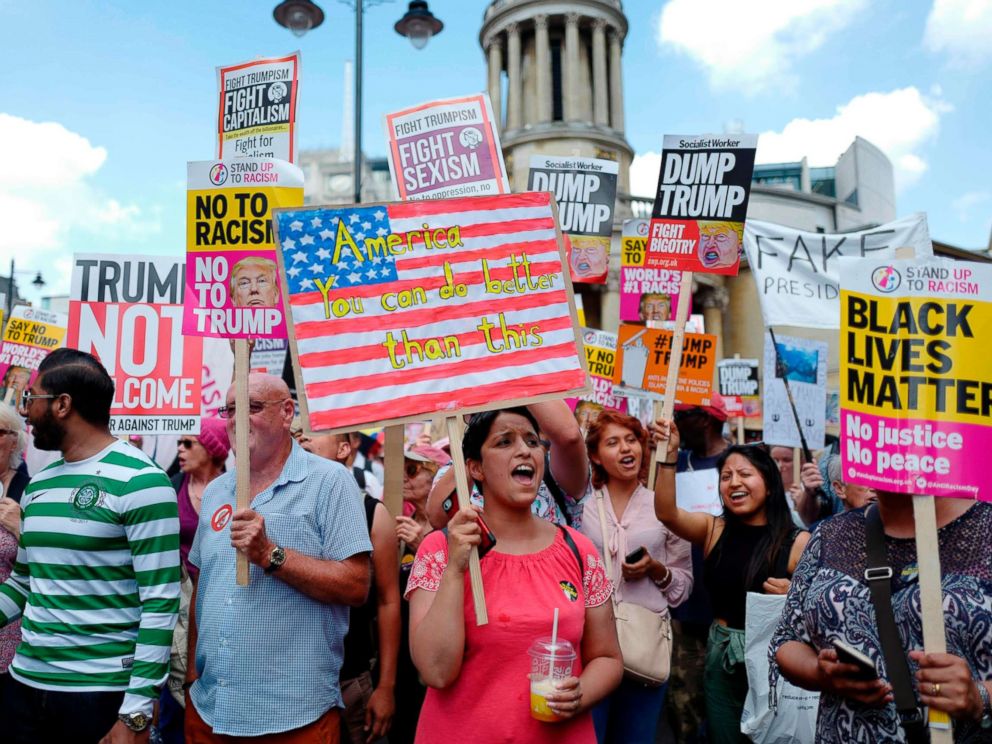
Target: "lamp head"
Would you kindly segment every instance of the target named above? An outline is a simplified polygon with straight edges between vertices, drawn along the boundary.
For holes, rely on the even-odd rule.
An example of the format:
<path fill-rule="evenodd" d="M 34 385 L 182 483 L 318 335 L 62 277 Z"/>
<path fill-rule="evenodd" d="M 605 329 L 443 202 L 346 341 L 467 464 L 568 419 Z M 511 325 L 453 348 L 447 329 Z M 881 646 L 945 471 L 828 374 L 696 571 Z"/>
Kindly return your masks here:
<path fill-rule="evenodd" d="M 290 30 L 296 37 L 303 37 L 308 31 L 321 25 L 324 19 L 324 12 L 318 5 L 310 0 L 283 0 L 273 11 L 274 18 L 278 24 Z"/>
<path fill-rule="evenodd" d="M 424 48 L 432 36 L 438 34 L 443 28 L 443 23 L 431 13 L 425 0 L 411 0 L 408 10 L 404 16 L 395 24 L 394 29 L 401 35 L 407 37 L 416 50 Z"/>

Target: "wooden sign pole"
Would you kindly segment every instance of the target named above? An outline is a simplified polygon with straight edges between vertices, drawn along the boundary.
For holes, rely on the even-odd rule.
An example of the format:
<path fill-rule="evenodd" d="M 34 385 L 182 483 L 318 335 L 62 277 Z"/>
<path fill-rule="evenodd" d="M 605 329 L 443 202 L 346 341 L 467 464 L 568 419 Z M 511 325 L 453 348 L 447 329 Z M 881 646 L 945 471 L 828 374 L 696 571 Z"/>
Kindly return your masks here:
<path fill-rule="evenodd" d="M 947 653 L 943 607 L 941 571 L 934 496 L 912 494 L 913 505 L 922 627 L 925 653 Z M 931 709 L 927 710 L 931 744 L 953 744 L 953 735 L 950 717 L 945 713 Z M 914 248 L 898 248 L 895 253 L 897 259 L 911 259 L 915 257 Z"/>
<path fill-rule="evenodd" d="M 921 614 L 924 648 L 927 653 L 946 653 L 946 641 L 943 611 L 941 573 L 934 496 L 913 494 L 913 500 L 918 573 L 920 589 Z M 931 709 L 927 710 L 931 744 L 951 744 L 953 740 L 950 717 L 945 713 Z"/>
<path fill-rule="evenodd" d="M 688 318 L 688 314 L 693 272 L 682 271 L 680 281 L 678 299 L 664 398 L 661 406 L 656 402 L 654 406 L 655 419 L 672 419 L 677 391 L 677 381 L 682 356 L 686 322 Z M 657 473 L 657 464 L 667 456 L 662 447 L 656 447 L 654 455 L 650 463 L 647 488 L 653 491 Z"/>
<path fill-rule="evenodd" d="M 454 416 L 448 416 L 446 422 L 453 467 L 456 483 L 456 490 L 459 509 L 464 508 L 470 505 L 470 491 L 462 446 L 463 423 L 460 417 Z M 480 558 L 477 547 L 473 547 L 469 559 L 469 574 L 477 625 L 484 625 L 488 623 L 488 618 L 481 572 Z"/>
<path fill-rule="evenodd" d="M 793 481 L 794 485 L 802 486 L 801 478 L 802 458 L 802 450 L 798 447 L 793 447 Z"/>
<path fill-rule="evenodd" d="M 736 431 L 737 429 L 737 443 L 741 445 L 745 444 L 745 438 L 744 417 L 743 404 L 742 406 L 742 410 L 738 412 Z M 740 354 L 735 352 L 734 357 L 735 361 L 740 359 Z"/>
<path fill-rule="evenodd" d="M 235 360 L 234 369 L 235 401 L 235 439 L 236 461 L 236 511 L 248 508 L 251 501 L 250 482 L 249 421 L 249 403 L 248 378 L 250 367 L 250 347 L 247 339 L 234 339 Z M 247 558 L 242 552 L 237 551 L 236 580 L 238 586 L 247 586 L 249 582 L 249 564 Z"/>
<path fill-rule="evenodd" d="M 383 501 L 388 511 L 395 517 L 402 514 L 403 504 L 402 496 L 404 459 L 405 428 L 402 424 L 385 427 L 384 434 L 385 438 L 384 455 L 384 496 Z"/>

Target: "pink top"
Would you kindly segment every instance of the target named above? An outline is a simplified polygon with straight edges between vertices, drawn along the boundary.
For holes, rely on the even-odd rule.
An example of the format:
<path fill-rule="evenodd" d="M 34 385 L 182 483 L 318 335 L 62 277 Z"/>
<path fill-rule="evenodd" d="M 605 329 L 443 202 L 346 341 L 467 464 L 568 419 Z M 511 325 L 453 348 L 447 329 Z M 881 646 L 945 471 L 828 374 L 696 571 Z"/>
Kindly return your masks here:
<path fill-rule="evenodd" d="M 8 624 L 0 630 L 0 674 L 7 672 L 21 638 L 21 621 L 19 619 Z M 0 526 L 0 582 L 5 581 L 9 576 L 16 558 L 18 547 L 18 541 L 13 534 L 4 528 Z"/>
<path fill-rule="evenodd" d="M 692 589 L 693 581 L 690 543 L 670 532 L 655 516 L 653 493 L 643 486 L 638 486 L 618 522 L 611 500 L 604 486 L 603 503 L 606 515 L 611 574 L 610 578 L 616 587 L 616 599 L 633 603 L 659 613 L 667 612 L 669 607 L 677 606 L 687 599 Z M 646 547 L 651 557 L 665 565 L 672 573 L 672 580 L 663 591 L 647 576 L 630 583 L 621 579 L 621 563 L 625 556 L 642 545 Z M 595 490 L 583 500 L 582 532 L 592 540 L 597 550 L 603 555 L 603 540 L 598 503 L 599 490 Z"/>
<path fill-rule="evenodd" d="M 470 584 L 466 573 L 464 595 L 465 651 L 459 676 L 451 686 L 442 690 L 428 688 L 417 727 L 416 744 L 450 744 L 455 741 L 471 741 L 478 744 L 492 744 L 508 742 L 583 744 L 596 744 L 590 712 L 563 723 L 543 723 L 531 718 L 529 704 L 530 659 L 527 652 L 533 640 L 551 635 L 554 608 L 559 608 L 559 637 L 569 640 L 580 651 L 586 609 L 608 602 L 612 589 L 594 546 L 582 534 L 569 529 L 585 566 L 581 576 L 577 559 L 558 531 L 550 547 L 530 555 L 509 555 L 493 550 L 480 562 L 490 623 L 482 627 L 476 626 Z M 447 541 L 444 532 L 436 531 L 427 536 L 418 550 L 406 594 L 407 598 L 415 589 L 437 592 L 447 560 Z M 572 671 L 577 677 L 581 670 L 581 658 Z"/>

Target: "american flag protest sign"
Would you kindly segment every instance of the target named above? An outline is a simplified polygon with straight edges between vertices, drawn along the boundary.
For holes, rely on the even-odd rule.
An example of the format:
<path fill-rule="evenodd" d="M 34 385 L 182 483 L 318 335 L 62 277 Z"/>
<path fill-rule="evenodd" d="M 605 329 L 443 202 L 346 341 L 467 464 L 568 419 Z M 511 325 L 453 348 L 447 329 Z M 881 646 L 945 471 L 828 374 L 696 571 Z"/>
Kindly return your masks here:
<path fill-rule="evenodd" d="M 570 283 L 567 275 L 554 202 L 547 192 L 384 204 L 275 210 L 274 214 L 280 248 L 280 265 L 290 310 L 289 328 L 302 411 L 313 431 L 341 430 L 383 421 L 422 420 L 425 416 L 486 409 L 505 401 L 520 401 L 585 392 L 587 378 Z"/>

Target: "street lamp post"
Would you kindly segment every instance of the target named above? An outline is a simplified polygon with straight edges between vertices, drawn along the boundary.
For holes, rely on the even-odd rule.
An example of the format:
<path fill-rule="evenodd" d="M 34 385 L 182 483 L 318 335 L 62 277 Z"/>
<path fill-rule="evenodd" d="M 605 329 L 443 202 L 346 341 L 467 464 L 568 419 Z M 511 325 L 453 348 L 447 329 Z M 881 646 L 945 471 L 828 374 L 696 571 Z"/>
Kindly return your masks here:
<path fill-rule="evenodd" d="M 363 92 L 362 88 L 363 72 L 363 19 L 365 3 L 374 4 L 372 0 L 338 0 L 355 10 L 355 87 L 353 177 L 354 203 L 361 203 L 362 113 Z M 432 37 L 443 29 L 443 23 L 431 13 L 425 0 L 411 0 L 406 14 L 393 26 L 397 33 L 409 38 L 415 49 L 422 49 Z M 301 37 L 310 30 L 321 25 L 324 19 L 324 12 L 318 5 L 310 0 L 284 0 L 272 11 L 276 22 L 290 30 L 294 35 Z"/>
<path fill-rule="evenodd" d="M 15 262 L 13 257 L 10 262 L 10 271 L 7 284 L 7 298 L 6 319 L 9 319 L 12 310 L 14 299 L 14 290 Z M 46 283 L 40 271 L 38 271 L 33 281 L 31 282 L 33 286 L 40 290 Z M 19 272 L 22 273 L 31 273 L 29 272 Z"/>

